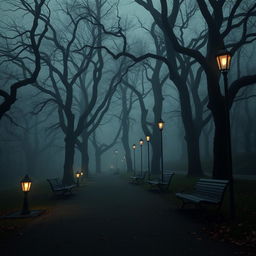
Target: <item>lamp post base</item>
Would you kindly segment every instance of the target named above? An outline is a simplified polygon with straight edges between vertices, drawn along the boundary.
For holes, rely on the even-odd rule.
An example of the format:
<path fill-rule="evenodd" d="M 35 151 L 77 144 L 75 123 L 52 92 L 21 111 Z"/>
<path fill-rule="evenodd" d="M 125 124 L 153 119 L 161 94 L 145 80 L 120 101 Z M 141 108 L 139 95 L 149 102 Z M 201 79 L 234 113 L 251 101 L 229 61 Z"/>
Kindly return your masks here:
<path fill-rule="evenodd" d="M 24 214 L 20 211 L 12 213 L 9 214 L 4 216 L 0 216 L 0 219 L 9 219 L 22 218 L 26 218 L 37 217 L 43 214 L 46 210 L 33 210 L 29 211 L 29 213 L 25 214 Z"/>

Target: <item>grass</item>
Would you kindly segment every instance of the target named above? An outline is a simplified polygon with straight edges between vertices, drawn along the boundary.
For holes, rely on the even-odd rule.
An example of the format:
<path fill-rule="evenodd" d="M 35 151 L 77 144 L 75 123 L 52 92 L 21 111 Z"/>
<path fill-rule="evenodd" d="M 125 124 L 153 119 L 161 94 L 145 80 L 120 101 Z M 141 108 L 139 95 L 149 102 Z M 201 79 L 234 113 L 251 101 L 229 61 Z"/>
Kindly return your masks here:
<path fill-rule="evenodd" d="M 41 209 L 50 210 L 56 204 L 56 200 L 53 200 L 52 194 L 49 188 L 49 185 L 45 182 L 37 182 L 39 183 L 32 184 L 31 191 L 28 196 L 29 202 L 29 207 L 34 210 Z M 20 187 L 19 186 L 6 190 L 0 191 L 0 216 L 3 216 L 13 212 L 20 211 L 22 206 L 23 200 L 23 193 Z M 8 238 L 15 234 L 19 234 L 24 227 L 35 219 L 31 218 L 27 218 L 25 219 L 0 219 L 0 239 Z"/>
<path fill-rule="evenodd" d="M 229 190 L 226 191 L 222 207 L 219 213 L 216 211 L 216 207 L 209 207 L 207 206 L 199 210 L 194 210 L 192 206 L 190 210 L 187 206 L 184 210 L 192 214 L 194 219 L 195 215 L 198 221 L 204 224 L 204 227 L 202 231 L 203 235 L 207 234 L 210 238 L 233 243 L 237 245 L 246 246 L 250 252 L 250 250 L 255 250 L 256 236 L 256 205 L 255 201 L 256 195 L 256 180 L 235 180 L 234 184 L 235 196 L 236 217 L 234 220 L 230 220 L 229 209 Z M 184 191 L 189 192 L 193 190 L 197 178 L 189 177 L 184 175 L 176 174 L 174 176 L 168 192 L 161 195 L 169 201 L 172 208 L 177 209 L 181 206 L 181 202 L 175 195 L 175 193 Z M 142 185 L 146 190 L 151 187 L 147 184 Z"/>

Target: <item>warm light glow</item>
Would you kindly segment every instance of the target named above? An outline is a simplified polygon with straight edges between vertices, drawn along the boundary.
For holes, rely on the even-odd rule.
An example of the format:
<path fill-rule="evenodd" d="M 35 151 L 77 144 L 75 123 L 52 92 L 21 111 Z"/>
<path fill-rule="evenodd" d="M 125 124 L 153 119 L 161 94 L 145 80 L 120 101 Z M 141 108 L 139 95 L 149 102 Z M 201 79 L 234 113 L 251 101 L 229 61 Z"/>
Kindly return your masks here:
<path fill-rule="evenodd" d="M 83 171 L 81 171 L 80 174 L 82 177 L 84 175 Z"/>
<path fill-rule="evenodd" d="M 24 192 L 28 192 L 30 191 L 32 182 L 31 181 L 29 177 L 27 176 L 29 175 L 26 175 L 21 182 L 22 190 Z"/>
<path fill-rule="evenodd" d="M 163 131 L 164 125 L 165 124 L 163 120 L 160 120 L 158 123 L 158 127 L 161 131 L 162 129 Z"/>
<path fill-rule="evenodd" d="M 231 58 L 231 54 L 227 51 L 222 50 L 222 51 L 219 52 L 219 54 L 217 54 L 216 58 L 218 66 L 219 71 L 223 72 L 227 72 L 230 68 Z"/>
<path fill-rule="evenodd" d="M 150 140 L 150 136 L 146 136 L 146 141 L 149 142 Z"/>
<path fill-rule="evenodd" d="M 136 148 L 136 145 L 134 144 L 133 143 L 132 147 L 135 151 Z"/>
<path fill-rule="evenodd" d="M 76 172 L 75 176 L 76 174 L 76 178 L 79 178 L 80 176 L 80 172 Z"/>
<path fill-rule="evenodd" d="M 143 139 L 140 139 L 139 144 L 142 146 L 144 143 Z"/>

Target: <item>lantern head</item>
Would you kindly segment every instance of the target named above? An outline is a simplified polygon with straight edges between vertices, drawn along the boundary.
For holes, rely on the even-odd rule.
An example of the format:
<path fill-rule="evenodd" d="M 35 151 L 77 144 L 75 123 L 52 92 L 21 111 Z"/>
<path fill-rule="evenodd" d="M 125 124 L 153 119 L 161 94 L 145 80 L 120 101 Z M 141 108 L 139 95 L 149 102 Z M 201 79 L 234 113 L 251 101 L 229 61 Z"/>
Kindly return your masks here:
<path fill-rule="evenodd" d="M 224 72 L 228 72 L 230 68 L 231 60 L 231 56 L 230 52 L 229 52 L 226 50 L 222 50 L 218 52 L 216 56 L 216 59 L 218 66 L 219 71 Z"/>
<path fill-rule="evenodd" d="M 77 179 L 80 177 L 80 172 L 78 170 L 75 175 Z"/>
<path fill-rule="evenodd" d="M 164 127 L 164 123 L 165 124 L 163 120 L 161 118 L 160 121 L 158 123 L 158 128 L 162 131 Z"/>
<path fill-rule="evenodd" d="M 146 141 L 149 142 L 150 140 L 150 136 L 146 136 Z"/>
<path fill-rule="evenodd" d="M 144 143 L 143 139 L 140 139 L 139 144 L 142 146 Z"/>
<path fill-rule="evenodd" d="M 26 175 L 21 181 L 21 185 L 23 193 L 24 192 L 28 192 L 30 191 L 32 182 L 28 175 Z"/>
<path fill-rule="evenodd" d="M 136 145 L 134 143 L 132 146 L 133 150 L 137 149 L 136 148 Z"/>

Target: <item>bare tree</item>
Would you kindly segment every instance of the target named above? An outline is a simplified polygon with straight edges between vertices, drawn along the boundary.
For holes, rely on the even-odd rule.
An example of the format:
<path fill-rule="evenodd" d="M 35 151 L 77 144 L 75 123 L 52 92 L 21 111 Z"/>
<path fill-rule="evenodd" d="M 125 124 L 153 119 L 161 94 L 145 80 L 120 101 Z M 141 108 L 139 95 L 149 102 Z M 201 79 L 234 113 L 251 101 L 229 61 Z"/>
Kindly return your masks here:
<path fill-rule="evenodd" d="M 3 100 L 0 105 L 0 120 L 6 112 L 10 110 L 11 107 L 17 99 L 17 93 L 20 88 L 35 83 L 41 69 L 41 61 L 40 48 L 42 41 L 48 30 L 46 22 L 43 27 L 40 21 L 43 14 L 46 20 L 48 19 L 48 15 L 44 14 L 44 9 L 46 9 L 48 13 L 47 5 L 45 0 L 35 0 L 33 3 L 23 0 L 9 2 L 10 6 L 9 12 L 13 15 L 15 11 L 21 15 L 26 15 L 28 14 L 32 16 L 32 25 L 30 28 L 22 27 L 22 25 L 12 22 L 6 23 L 2 22 L 4 25 L 0 34 L 1 43 L 0 48 L 0 65 L 8 65 L 8 69 L 11 67 L 7 64 L 14 64 L 14 69 L 20 68 L 20 77 L 15 81 L 10 78 L 11 83 L 5 86 L 10 87 L 6 90 L 0 88 L 0 95 Z M 23 73 L 23 65 L 29 68 L 33 68 L 29 75 Z"/>

